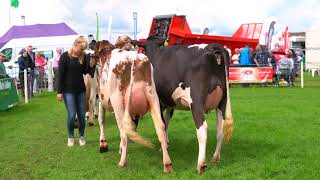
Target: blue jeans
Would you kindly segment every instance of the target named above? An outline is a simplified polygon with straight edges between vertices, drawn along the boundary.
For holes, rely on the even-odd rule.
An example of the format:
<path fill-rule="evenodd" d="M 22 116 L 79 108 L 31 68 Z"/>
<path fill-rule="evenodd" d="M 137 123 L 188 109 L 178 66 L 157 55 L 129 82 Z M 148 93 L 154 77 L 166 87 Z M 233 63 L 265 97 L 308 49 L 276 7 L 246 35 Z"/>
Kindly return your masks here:
<path fill-rule="evenodd" d="M 80 137 L 83 136 L 84 136 L 84 132 L 86 123 L 85 124 L 86 102 L 86 96 L 85 92 L 81 92 L 83 93 L 64 93 L 63 95 L 64 101 L 67 111 L 68 114 L 67 119 L 67 125 L 69 138 L 73 138 L 74 136 L 74 119 L 76 114 L 77 114 L 79 126 L 79 133 Z"/>

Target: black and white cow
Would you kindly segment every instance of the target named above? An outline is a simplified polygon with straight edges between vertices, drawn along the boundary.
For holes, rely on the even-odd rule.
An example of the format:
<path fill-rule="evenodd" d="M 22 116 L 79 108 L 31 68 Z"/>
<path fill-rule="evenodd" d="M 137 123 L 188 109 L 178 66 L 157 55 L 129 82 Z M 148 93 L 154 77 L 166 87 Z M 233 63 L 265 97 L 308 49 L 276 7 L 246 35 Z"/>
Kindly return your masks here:
<path fill-rule="evenodd" d="M 216 44 L 204 44 L 187 46 L 185 45 L 175 45 L 167 47 L 160 47 L 163 42 L 156 40 L 147 40 L 145 43 L 137 43 L 144 48 L 145 52 L 153 66 L 154 70 L 154 79 L 161 106 L 162 113 L 166 109 L 164 117 L 162 116 L 167 128 L 174 109 L 187 110 L 191 110 L 196 128 L 196 130 L 199 146 L 199 151 L 197 169 L 198 173 L 202 174 L 206 167 L 205 159 L 206 152 L 207 130 L 207 123 L 205 119 L 205 113 L 216 109 L 217 115 L 217 145 L 213 156 L 212 161 L 216 162 L 220 161 L 220 152 L 223 140 L 228 143 L 233 133 L 233 120 L 231 110 L 228 79 L 227 77 L 228 73 L 229 56 L 228 51 L 221 46 Z"/>

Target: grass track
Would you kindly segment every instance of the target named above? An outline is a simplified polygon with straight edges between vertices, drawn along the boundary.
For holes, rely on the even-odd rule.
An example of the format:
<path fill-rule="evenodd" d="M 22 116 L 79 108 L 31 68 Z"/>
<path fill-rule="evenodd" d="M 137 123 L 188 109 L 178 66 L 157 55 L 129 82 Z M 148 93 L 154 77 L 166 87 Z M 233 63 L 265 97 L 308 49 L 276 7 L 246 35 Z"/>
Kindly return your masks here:
<path fill-rule="evenodd" d="M 66 147 L 66 114 L 63 103 L 57 103 L 54 93 L 46 93 L 32 98 L 29 104 L 21 103 L 12 109 L 0 113 L 0 179 L 166 179 L 170 178 L 185 179 L 200 178 L 196 173 L 196 165 L 198 153 L 198 144 L 194 124 L 190 112 L 176 111 L 170 125 L 169 131 L 170 145 L 169 151 L 175 172 L 169 175 L 162 174 L 162 160 L 161 153 L 156 150 L 151 150 L 136 144 L 129 144 L 129 165 L 122 170 L 117 167 L 118 160 L 119 134 L 114 118 L 111 113 L 107 114 L 107 140 L 109 144 L 109 153 L 99 154 L 99 130 L 98 126 L 86 128 L 87 146 L 81 147 L 77 144 L 72 148 Z M 209 163 L 215 149 L 215 112 L 207 114 L 208 130 L 207 159 L 208 169 L 200 179 L 314 179 L 320 179 L 319 161 L 320 149 L 319 141 L 320 123 L 320 77 L 312 78 L 306 75 L 306 82 L 304 90 L 298 87 L 291 88 L 257 87 L 242 88 L 238 87 L 231 88 L 231 98 L 235 127 L 235 132 L 231 143 L 223 146 L 222 151 L 222 160 L 219 164 Z M 146 115 L 140 122 L 138 130 L 141 134 L 152 139 L 153 144 L 160 148 L 150 116 Z"/>

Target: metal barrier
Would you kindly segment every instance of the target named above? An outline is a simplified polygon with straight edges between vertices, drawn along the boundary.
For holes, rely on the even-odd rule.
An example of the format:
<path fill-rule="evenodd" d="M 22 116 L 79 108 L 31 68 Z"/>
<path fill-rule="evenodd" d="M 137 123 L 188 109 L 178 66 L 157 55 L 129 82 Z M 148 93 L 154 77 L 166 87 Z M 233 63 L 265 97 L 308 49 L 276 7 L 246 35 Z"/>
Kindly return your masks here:
<path fill-rule="evenodd" d="M 17 91 L 19 96 L 23 96 L 25 99 L 25 103 L 28 103 L 29 99 L 35 94 L 44 92 L 46 91 L 53 92 L 53 77 L 52 62 L 47 61 L 49 62 L 48 63 L 45 69 L 45 72 L 41 72 L 35 68 L 34 70 L 29 69 L 25 69 L 23 72 L 19 72 L 19 68 L 18 67 L 14 67 L 6 68 L 7 75 L 15 80 L 17 87 L 16 85 Z"/>

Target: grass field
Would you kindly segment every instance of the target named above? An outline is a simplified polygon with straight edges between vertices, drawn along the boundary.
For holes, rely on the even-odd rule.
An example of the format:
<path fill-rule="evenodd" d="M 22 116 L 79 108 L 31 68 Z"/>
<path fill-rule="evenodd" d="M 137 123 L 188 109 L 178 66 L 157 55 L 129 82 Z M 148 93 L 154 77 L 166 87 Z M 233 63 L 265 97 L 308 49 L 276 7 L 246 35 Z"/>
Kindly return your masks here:
<path fill-rule="evenodd" d="M 123 169 L 116 167 L 120 157 L 118 153 L 119 141 L 119 133 L 114 118 L 111 114 L 107 114 L 107 140 L 109 144 L 109 152 L 101 154 L 99 152 L 99 130 L 98 126 L 86 128 L 87 146 L 81 147 L 77 144 L 72 148 L 67 148 L 66 114 L 63 103 L 57 103 L 54 93 L 46 93 L 35 97 L 27 104 L 21 103 L 12 109 L 0 113 L 0 179 L 170 179 L 192 179 L 196 178 L 207 179 L 320 179 L 320 163 L 319 159 L 320 151 L 320 77 L 312 78 L 307 76 L 304 90 L 299 87 L 290 88 L 258 87 L 241 88 L 237 87 L 231 88 L 231 98 L 235 127 L 235 132 L 231 143 L 224 145 L 221 152 L 221 162 L 217 164 L 209 162 L 215 149 L 215 113 L 213 112 L 207 115 L 209 126 L 208 130 L 207 161 L 208 167 L 204 175 L 198 176 L 196 172 L 196 165 L 198 153 L 198 144 L 194 124 L 190 112 L 179 111 L 175 113 L 169 129 L 170 144 L 169 151 L 173 165 L 174 171 L 171 175 L 164 175 L 162 171 L 162 156 L 158 149 L 160 148 L 150 116 L 146 116 L 140 121 L 138 131 L 145 136 L 150 138 L 157 147 L 155 151 L 136 144 L 129 144 L 129 165 Z"/>

